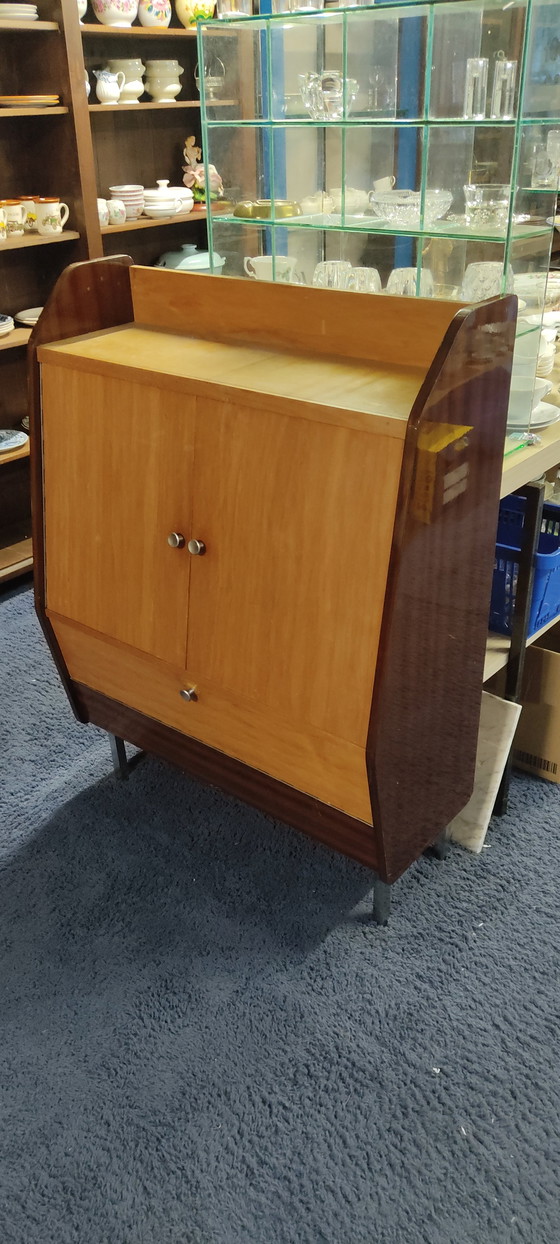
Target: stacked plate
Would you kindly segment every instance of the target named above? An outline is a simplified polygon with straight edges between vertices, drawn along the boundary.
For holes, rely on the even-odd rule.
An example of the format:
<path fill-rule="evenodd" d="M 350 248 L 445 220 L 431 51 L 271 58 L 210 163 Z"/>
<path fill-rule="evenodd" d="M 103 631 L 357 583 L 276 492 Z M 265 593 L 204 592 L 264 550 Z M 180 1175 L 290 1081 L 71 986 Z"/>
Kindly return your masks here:
<path fill-rule="evenodd" d="M 38 20 L 38 14 L 37 5 L 33 3 L 27 3 L 26 0 L 13 0 L 0 0 L 0 21 L 4 20 L 12 22 L 24 20 L 33 21 Z"/>
<path fill-rule="evenodd" d="M 29 327 L 34 327 L 43 309 L 42 307 L 31 308 L 25 309 L 16 314 L 15 318 L 19 323 Z"/>
<path fill-rule="evenodd" d="M 38 95 L 0 95 L 0 107 L 16 107 L 20 108 L 27 107 L 50 107 L 59 105 L 61 98 L 57 95 Z"/>
<path fill-rule="evenodd" d="M 14 327 L 14 319 L 8 315 L 0 314 L 0 337 L 3 337 L 13 331 Z"/>
<path fill-rule="evenodd" d="M 125 206 L 126 216 L 126 220 L 136 220 L 141 216 L 144 208 L 144 187 L 139 185 L 126 184 L 118 186 L 110 186 L 110 192 L 111 198 L 123 202 Z"/>

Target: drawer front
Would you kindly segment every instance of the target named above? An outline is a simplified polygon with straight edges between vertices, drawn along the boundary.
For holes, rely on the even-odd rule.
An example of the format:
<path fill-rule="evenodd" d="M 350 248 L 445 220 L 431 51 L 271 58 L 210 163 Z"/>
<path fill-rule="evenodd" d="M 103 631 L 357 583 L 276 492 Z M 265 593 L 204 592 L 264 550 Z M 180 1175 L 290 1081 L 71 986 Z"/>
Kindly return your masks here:
<path fill-rule="evenodd" d="M 347 741 L 314 729 L 297 730 L 281 717 L 210 685 L 200 683 L 195 686 L 196 700 L 187 701 L 179 693 L 193 686 L 184 670 L 126 647 L 51 613 L 50 618 L 72 679 L 85 685 L 231 756 L 368 824 L 372 823 L 364 749 Z"/>

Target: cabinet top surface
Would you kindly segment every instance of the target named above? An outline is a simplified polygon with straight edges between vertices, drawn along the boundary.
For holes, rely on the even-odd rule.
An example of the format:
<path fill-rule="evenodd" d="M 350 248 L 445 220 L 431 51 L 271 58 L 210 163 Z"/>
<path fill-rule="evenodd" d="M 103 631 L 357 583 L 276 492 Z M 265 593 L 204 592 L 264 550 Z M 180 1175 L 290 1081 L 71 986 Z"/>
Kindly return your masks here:
<path fill-rule="evenodd" d="M 185 390 L 195 392 L 227 388 L 346 411 L 381 417 L 391 422 L 384 430 L 400 439 L 404 437 L 409 414 L 425 376 L 426 369 L 320 356 L 316 357 L 266 347 L 201 339 L 142 325 L 127 325 L 38 348 L 39 361 L 107 373 L 126 372 L 130 379 L 157 384 L 167 378 L 185 382 Z"/>

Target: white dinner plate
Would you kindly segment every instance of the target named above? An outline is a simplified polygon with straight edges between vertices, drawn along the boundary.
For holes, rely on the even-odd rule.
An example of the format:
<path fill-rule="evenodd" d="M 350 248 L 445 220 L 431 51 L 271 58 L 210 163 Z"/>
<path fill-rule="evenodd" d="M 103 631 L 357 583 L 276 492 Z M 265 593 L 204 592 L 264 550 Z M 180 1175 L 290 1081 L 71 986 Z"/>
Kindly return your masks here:
<path fill-rule="evenodd" d="M 560 408 L 553 404 L 543 401 L 537 404 L 532 413 L 530 423 L 530 430 L 544 428 L 560 419 Z"/>
<path fill-rule="evenodd" d="M 36 307 L 23 310 L 15 315 L 15 319 L 19 322 L 27 326 L 34 326 L 38 320 L 39 316 L 43 309 L 42 307 Z"/>
<path fill-rule="evenodd" d="M 24 446 L 29 440 L 29 436 L 24 432 L 10 429 L 0 430 L 0 454 Z"/>

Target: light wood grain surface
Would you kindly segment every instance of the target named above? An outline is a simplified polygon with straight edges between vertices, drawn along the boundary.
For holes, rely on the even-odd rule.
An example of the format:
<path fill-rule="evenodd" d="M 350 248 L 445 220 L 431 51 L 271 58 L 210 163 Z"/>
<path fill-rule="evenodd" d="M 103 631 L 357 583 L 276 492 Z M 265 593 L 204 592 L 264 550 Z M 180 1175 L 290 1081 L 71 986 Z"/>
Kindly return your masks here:
<path fill-rule="evenodd" d="M 128 326 L 40 348 L 39 361 L 55 360 L 59 365 L 124 376 L 125 372 L 132 379 L 165 386 L 208 396 L 226 396 L 228 388 L 237 390 L 244 395 L 253 394 L 257 406 L 266 394 L 282 410 L 286 399 L 305 405 L 311 417 L 350 426 L 371 427 L 371 416 L 379 416 L 386 420 L 387 430 L 400 439 L 405 435 L 405 423 L 424 378 L 423 369 L 342 360 L 307 357 L 263 348 L 208 341 L 140 326 Z"/>
<path fill-rule="evenodd" d="M 278 717 L 208 684 L 197 687 L 199 699 L 192 703 L 185 702 L 179 695 L 181 688 L 192 685 L 192 679 L 180 668 L 135 651 L 49 613 L 50 619 L 72 678 L 155 719 L 234 757 L 369 824 L 372 820 L 363 749 L 315 730 L 296 730 Z"/>
<path fill-rule="evenodd" d="M 203 275 L 133 266 L 131 274 L 135 321 L 205 338 L 240 343 L 246 342 L 315 355 L 341 357 L 428 368 L 453 317 L 463 304 L 426 299 L 390 297 L 384 294 L 356 297 L 351 293 L 230 278 L 217 280 Z"/>
<path fill-rule="evenodd" d="M 169 531 L 188 529 L 191 517 L 192 460 L 194 439 L 194 400 L 105 378 L 44 366 L 42 375 L 47 607 L 143 650 L 173 661 L 185 661 L 188 587 L 190 558 L 184 549 L 173 549 L 166 543 Z"/>
<path fill-rule="evenodd" d="M 245 699 L 266 706 L 300 726 L 305 723 L 365 746 L 401 463 L 402 442 L 223 403 L 206 401 L 197 418 L 192 535 L 206 543 L 206 555 L 192 559 L 187 665 L 195 674 Z"/>

